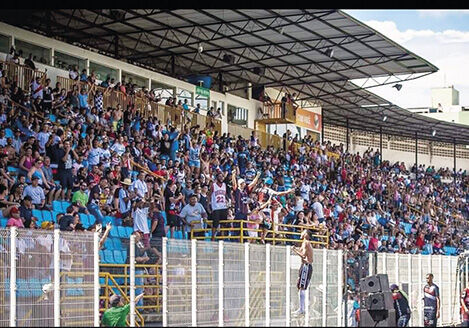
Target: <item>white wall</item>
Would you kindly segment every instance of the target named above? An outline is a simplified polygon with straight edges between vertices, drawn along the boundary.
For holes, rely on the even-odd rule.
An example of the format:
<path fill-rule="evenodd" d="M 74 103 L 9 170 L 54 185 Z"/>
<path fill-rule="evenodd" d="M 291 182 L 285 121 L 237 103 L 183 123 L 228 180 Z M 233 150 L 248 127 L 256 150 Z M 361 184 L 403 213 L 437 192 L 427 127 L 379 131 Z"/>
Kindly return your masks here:
<path fill-rule="evenodd" d="M 87 50 L 76 46 L 53 39 L 1 22 L 0 23 L 0 31 L 2 34 L 12 36 L 39 46 L 58 50 L 64 53 L 101 64 L 118 70 L 120 77 L 121 70 L 132 73 L 147 79 L 161 82 L 174 87 L 185 89 L 195 94 L 195 85 L 177 79 L 160 73 L 149 70 Z M 248 127 L 253 128 L 257 109 L 262 103 L 254 99 L 249 100 L 235 95 L 222 93 L 210 90 L 210 101 L 225 101 L 225 114 L 222 121 L 222 131 L 227 132 L 227 108 L 228 104 L 248 109 L 249 110 L 248 123 Z M 57 75 L 65 77 L 68 77 L 68 72 L 62 70 L 54 67 L 35 63 L 39 70 L 43 70 L 47 67 L 47 75 L 55 85 Z M 5 59 L 6 54 L 0 54 L 0 58 Z"/>
<path fill-rule="evenodd" d="M 383 160 L 388 160 L 392 163 L 398 162 L 405 162 L 407 169 L 413 166 L 415 162 L 415 153 L 411 152 L 399 151 L 395 150 L 383 149 Z M 454 164 L 453 157 L 432 156 L 419 153 L 418 156 L 418 164 L 424 164 L 428 167 L 429 166 L 435 166 L 435 168 L 446 167 L 452 169 Z M 458 171 L 461 167 L 464 170 L 469 168 L 469 159 L 456 158 L 456 167 Z M 352 152 L 360 152 L 361 155 L 369 148 L 365 146 L 361 146 L 350 144 Z"/>

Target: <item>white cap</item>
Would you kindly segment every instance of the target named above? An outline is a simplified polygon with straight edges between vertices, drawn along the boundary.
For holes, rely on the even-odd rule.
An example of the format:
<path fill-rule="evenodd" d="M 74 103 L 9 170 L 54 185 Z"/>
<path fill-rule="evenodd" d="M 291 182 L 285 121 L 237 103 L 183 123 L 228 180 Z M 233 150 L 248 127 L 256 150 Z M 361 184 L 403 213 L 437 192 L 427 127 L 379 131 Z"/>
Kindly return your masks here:
<path fill-rule="evenodd" d="M 245 180 L 241 178 L 239 179 L 238 180 L 238 186 L 246 182 L 245 181 Z"/>

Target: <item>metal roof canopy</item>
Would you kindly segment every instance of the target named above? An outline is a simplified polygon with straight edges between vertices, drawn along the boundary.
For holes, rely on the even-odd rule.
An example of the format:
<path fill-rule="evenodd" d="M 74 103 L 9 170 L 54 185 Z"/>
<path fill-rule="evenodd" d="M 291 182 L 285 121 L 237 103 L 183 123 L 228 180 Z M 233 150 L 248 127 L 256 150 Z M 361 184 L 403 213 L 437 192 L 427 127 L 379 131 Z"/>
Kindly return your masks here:
<path fill-rule="evenodd" d="M 52 10 L 4 10 L 0 12 L 0 20 L 85 47 L 92 47 L 109 56 L 179 77 L 194 74 L 210 75 L 215 81 L 228 83 L 233 89 L 246 89 L 246 82 L 267 87 L 279 87 L 290 93 L 297 93 L 298 99 L 320 104 L 323 108 L 325 123 L 344 126 L 348 118 L 350 128 L 377 132 L 381 126 L 384 134 L 414 137 L 417 126 L 419 138 L 453 143 L 469 144 L 469 128 L 462 125 L 447 123 L 411 113 L 394 105 L 386 106 L 387 101 L 350 82 L 354 79 L 366 79 L 367 88 L 411 80 L 437 71 L 436 67 L 343 12 L 338 10 L 281 9 L 185 9 L 171 10 L 149 9 L 56 9 Z M 234 63 L 223 62 L 224 55 L 234 56 Z M 388 118 L 385 123 L 381 120 L 385 114 Z M 432 137 L 433 128 L 438 132 Z M 199 52 L 200 45 L 204 50 Z"/>

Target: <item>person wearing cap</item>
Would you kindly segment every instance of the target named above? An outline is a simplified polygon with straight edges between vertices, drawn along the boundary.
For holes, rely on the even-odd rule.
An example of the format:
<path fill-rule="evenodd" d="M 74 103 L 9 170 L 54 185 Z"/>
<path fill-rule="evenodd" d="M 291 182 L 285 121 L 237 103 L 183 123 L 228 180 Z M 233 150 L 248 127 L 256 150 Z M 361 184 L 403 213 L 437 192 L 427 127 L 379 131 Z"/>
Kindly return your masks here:
<path fill-rule="evenodd" d="M 102 326 L 109 327 L 127 327 L 126 319 L 130 312 L 130 303 L 125 305 L 124 304 L 124 298 L 119 295 L 115 294 L 110 297 L 109 302 L 111 307 L 104 312 L 102 318 L 101 322 Z M 135 304 L 143 298 L 144 293 L 135 296 Z"/>
<path fill-rule="evenodd" d="M 32 184 L 27 186 L 24 190 L 23 193 L 23 197 L 30 196 L 32 199 L 32 204 L 34 205 L 35 209 L 40 209 L 44 208 L 45 202 L 45 196 L 43 188 L 39 186 L 39 179 L 36 175 L 31 178 L 32 180 Z"/>
<path fill-rule="evenodd" d="M 129 192 L 129 187 L 132 183 L 131 179 L 129 178 L 125 178 L 121 183 L 122 187 L 119 190 L 118 196 L 119 202 L 119 210 L 123 221 L 127 221 L 127 218 L 130 216 L 131 212 L 131 196 L 132 196 Z"/>
<path fill-rule="evenodd" d="M 81 181 L 80 185 L 80 189 L 74 192 L 72 198 L 72 202 L 77 204 L 80 213 L 84 213 L 88 214 L 87 206 L 89 199 L 89 197 L 87 193 L 86 194 L 87 184 L 83 181 Z"/>
<path fill-rule="evenodd" d="M 232 188 L 234 192 L 235 214 L 235 220 L 247 220 L 247 216 L 249 212 L 248 206 L 249 198 L 249 194 L 254 188 L 257 184 L 260 178 L 261 172 L 258 172 L 252 183 L 247 186 L 245 180 L 241 178 L 237 180 L 236 177 L 236 171 L 238 170 L 233 170 L 232 177 Z M 240 228 L 240 223 L 234 223 L 235 228 Z M 239 236 L 239 231 L 235 231 L 235 236 Z"/>
<path fill-rule="evenodd" d="M 398 327 L 407 327 L 410 320 L 411 310 L 409 304 L 407 295 L 403 291 L 399 290 L 399 286 L 393 283 L 390 287 L 392 294 L 395 309 L 396 313 L 396 321 Z"/>
<path fill-rule="evenodd" d="M 24 220 L 23 221 L 25 227 L 29 227 L 31 221 L 37 221 L 37 217 L 36 219 L 32 214 L 33 205 L 32 204 L 32 198 L 29 196 L 27 196 L 23 198 L 22 204 L 19 208 L 20 213 L 20 217 Z"/>

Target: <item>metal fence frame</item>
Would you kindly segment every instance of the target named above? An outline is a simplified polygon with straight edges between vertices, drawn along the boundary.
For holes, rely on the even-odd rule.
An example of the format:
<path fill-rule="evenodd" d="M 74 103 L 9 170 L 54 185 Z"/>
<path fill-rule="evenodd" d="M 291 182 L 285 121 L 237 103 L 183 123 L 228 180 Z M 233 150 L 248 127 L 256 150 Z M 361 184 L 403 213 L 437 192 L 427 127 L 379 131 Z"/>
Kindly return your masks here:
<path fill-rule="evenodd" d="M 303 317 L 295 318 L 291 314 L 299 302 L 295 296 L 297 272 L 300 262 L 298 256 L 291 253 L 291 246 L 258 245 L 247 243 L 242 244 L 227 242 L 186 241 L 163 238 L 162 252 L 163 276 L 163 305 L 162 322 L 164 327 L 173 325 L 194 326 L 206 325 L 208 322 L 198 322 L 198 312 L 201 306 L 196 299 L 204 286 L 198 282 L 197 273 L 200 269 L 196 267 L 199 247 L 218 247 L 212 255 L 217 264 L 212 266 L 213 276 L 220 277 L 213 283 L 218 285 L 217 295 L 207 301 L 212 305 L 215 312 L 211 323 L 220 326 L 262 326 L 281 325 L 290 326 L 345 325 L 346 321 L 345 296 L 344 298 L 346 267 L 344 260 L 345 252 L 341 250 L 313 249 L 313 274 L 310 286 L 306 294 L 306 312 Z M 423 310 L 419 303 L 415 304 L 415 299 L 421 299 L 426 270 L 438 269 L 434 273 L 436 282 L 442 290 L 443 284 L 450 284 L 451 290 L 445 292 L 447 300 L 442 299 L 441 316 L 438 325 L 450 325 L 460 323 L 458 296 L 462 286 L 468 286 L 469 279 L 468 274 L 455 275 L 458 258 L 454 256 L 366 253 L 369 265 L 368 274 L 388 273 L 389 283 L 408 283 L 410 303 L 413 310 L 411 326 L 421 326 L 423 322 Z M 175 294 L 168 291 L 173 288 L 168 285 L 168 271 L 174 272 L 174 267 L 167 262 L 175 263 L 184 248 L 187 259 L 182 263 L 185 280 L 191 286 L 185 285 L 188 294 L 186 301 L 186 312 L 181 320 L 181 312 L 173 312 L 173 305 L 178 303 Z M 239 278 L 236 283 L 240 292 L 234 294 L 239 296 L 239 316 L 235 319 L 227 319 L 227 294 L 233 292 L 226 277 L 227 271 L 227 264 L 232 267 L 237 265 Z M 273 313 L 275 307 L 271 303 L 279 297 L 284 304 Z M 469 259 L 465 258 L 461 267 L 467 273 L 469 268 Z M 279 271 L 279 263 L 272 260 L 275 255 L 278 259 L 279 254 L 284 254 L 280 262 L 283 270 Z M 233 264 L 226 261 L 232 261 L 233 249 L 238 259 Z M 447 270 L 450 274 L 446 274 L 442 267 L 445 262 L 449 263 Z M 259 247 L 264 247 L 264 254 L 259 256 Z M 258 278 L 253 279 L 253 273 L 258 274 Z M 279 312 L 284 317 L 279 320 Z M 172 320 L 177 315 L 178 321 Z M 277 277 L 273 278 L 275 269 Z"/>
<path fill-rule="evenodd" d="M 62 297 L 71 288 L 66 281 L 64 286 L 62 280 L 63 268 L 66 264 L 62 258 L 61 245 L 68 243 L 70 238 L 76 238 L 76 236 L 61 232 L 57 229 L 53 231 L 18 229 L 15 227 L 5 229 L 0 229 L 4 245 L 9 245 L 9 249 L 4 247 L 2 253 L 9 257 L 9 281 L 2 279 L 3 288 L 3 292 L 9 291 L 9 298 L 3 302 L 9 306 L 9 327 L 15 327 L 19 325 L 18 309 L 21 305 L 18 301 L 18 286 L 19 281 L 17 278 L 18 273 L 24 274 L 27 270 L 35 271 L 36 270 L 50 270 L 52 274 L 53 279 L 51 283 L 53 289 L 50 293 L 54 303 L 49 306 L 54 318 L 47 318 L 53 321 L 54 327 L 59 327 L 64 324 L 61 320 L 61 305 L 66 299 Z M 91 267 L 88 272 L 81 273 L 91 275 L 92 287 L 86 283 L 86 279 L 72 286 L 77 289 L 87 289 L 92 292 L 93 298 L 92 304 L 87 311 L 93 313 L 93 325 L 99 328 L 99 256 L 98 252 L 99 244 L 98 234 L 94 232 L 92 239 L 88 238 L 93 247 L 89 251 L 85 246 L 81 255 L 92 256 Z M 29 267 L 29 263 L 23 266 L 18 251 L 21 242 L 25 243 L 25 239 L 30 238 L 29 242 L 33 241 L 37 242 L 40 236 L 47 238 L 52 243 L 50 253 L 44 255 L 52 255 L 53 263 L 41 263 L 36 267 Z M 34 258 L 36 249 L 32 248 L 31 250 L 23 246 L 21 253 L 22 258 Z M 44 315 L 44 310 L 37 313 L 27 315 L 33 320 L 46 320 L 40 315 Z M 41 302 L 46 292 L 47 288 L 41 282 L 39 286 L 42 286 L 42 291 L 44 295 L 40 297 Z M 22 318 L 22 325 L 36 325 L 28 321 L 28 319 Z M 7 326 L 3 320 L 1 326 Z M 29 284 L 32 280 L 25 279 Z M 31 300 L 35 299 L 35 296 L 31 296 Z M 77 272 L 71 273 L 81 275 Z"/>

